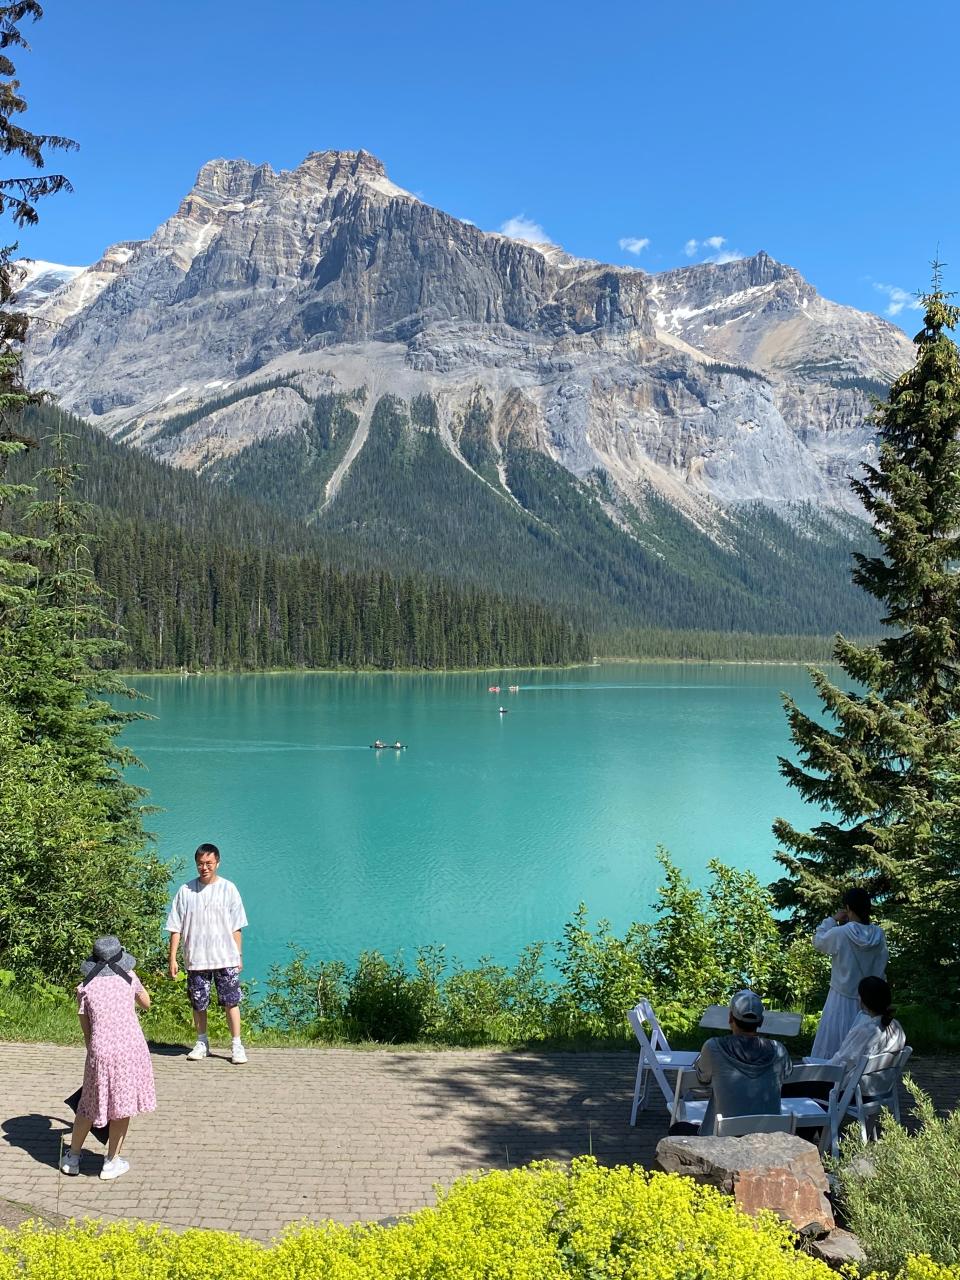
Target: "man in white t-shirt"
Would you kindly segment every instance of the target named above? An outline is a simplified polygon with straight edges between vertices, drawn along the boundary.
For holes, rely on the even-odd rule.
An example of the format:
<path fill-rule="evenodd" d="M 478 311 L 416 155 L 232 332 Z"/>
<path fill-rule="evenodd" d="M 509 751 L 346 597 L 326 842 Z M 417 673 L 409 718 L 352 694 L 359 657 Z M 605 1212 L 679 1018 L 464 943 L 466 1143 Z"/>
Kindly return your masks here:
<path fill-rule="evenodd" d="M 204 843 L 196 850 L 197 877 L 181 886 L 174 897 L 165 927 L 170 934 L 168 960 L 169 975 L 174 979 L 178 973 L 177 950 L 182 941 L 184 965 L 187 972 L 187 989 L 197 1032 L 196 1044 L 186 1056 L 191 1062 L 208 1057 L 207 1015 L 212 983 L 216 986 L 218 1001 L 224 1009 L 232 1038 L 232 1063 L 246 1064 L 247 1057 L 241 1038 L 240 1004 L 242 997 L 239 975 L 242 968 L 242 930 L 248 923 L 240 895 L 234 883 L 219 876 L 220 853 L 215 845 Z"/>

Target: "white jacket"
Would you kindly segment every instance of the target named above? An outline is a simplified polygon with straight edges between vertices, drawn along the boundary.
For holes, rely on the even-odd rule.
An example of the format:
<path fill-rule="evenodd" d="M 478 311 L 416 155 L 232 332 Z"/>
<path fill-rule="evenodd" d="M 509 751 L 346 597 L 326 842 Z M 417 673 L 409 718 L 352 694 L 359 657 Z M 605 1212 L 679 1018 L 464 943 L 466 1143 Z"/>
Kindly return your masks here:
<path fill-rule="evenodd" d="M 838 925 L 833 917 L 828 917 L 817 928 L 813 942 L 815 949 L 832 957 L 830 988 L 846 998 L 857 999 L 859 982 L 866 976 L 884 977 L 888 959 L 888 951 L 884 932 L 879 925 L 854 922 Z"/>
<path fill-rule="evenodd" d="M 861 1012 L 837 1052 L 831 1058 L 832 1063 L 845 1067 L 845 1074 L 841 1082 L 841 1091 L 847 1087 L 852 1072 L 863 1057 L 902 1050 L 906 1045 L 906 1038 L 903 1030 L 897 1019 L 891 1019 L 886 1028 L 882 1027 L 880 1016 Z M 863 1075 L 861 1083 L 864 1096 L 872 1096 L 886 1092 L 892 1083 L 893 1071 L 886 1070 Z"/>

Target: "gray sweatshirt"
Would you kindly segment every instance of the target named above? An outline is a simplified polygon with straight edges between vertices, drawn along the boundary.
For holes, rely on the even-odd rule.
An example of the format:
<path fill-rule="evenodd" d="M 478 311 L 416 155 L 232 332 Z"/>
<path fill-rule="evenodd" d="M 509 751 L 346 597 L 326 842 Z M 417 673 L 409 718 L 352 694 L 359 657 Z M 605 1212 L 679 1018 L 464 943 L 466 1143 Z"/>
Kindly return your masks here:
<path fill-rule="evenodd" d="M 725 1116 L 760 1115 L 780 1115 L 781 1082 L 792 1072 L 792 1063 L 784 1046 L 778 1041 L 757 1035 L 731 1035 L 711 1038 L 705 1043 L 695 1064 L 698 1078 L 702 1084 L 711 1086 L 711 1099 L 699 1131 L 703 1134 L 712 1134 L 715 1113 Z"/>

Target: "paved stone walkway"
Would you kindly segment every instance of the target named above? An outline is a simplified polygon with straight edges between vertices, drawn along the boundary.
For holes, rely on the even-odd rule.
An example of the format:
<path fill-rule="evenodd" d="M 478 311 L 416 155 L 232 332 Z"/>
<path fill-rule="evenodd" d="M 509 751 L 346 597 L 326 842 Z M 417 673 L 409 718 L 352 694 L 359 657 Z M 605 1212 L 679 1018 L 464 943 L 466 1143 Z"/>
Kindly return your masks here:
<path fill-rule="evenodd" d="M 64 1179 L 56 1169 L 60 1135 L 68 1129 L 69 1112 L 61 1101 L 82 1080 L 83 1048 L 0 1043 L 0 1198 L 50 1215 L 146 1219 L 177 1227 L 229 1228 L 264 1240 L 299 1218 L 347 1221 L 390 1218 L 433 1202 L 435 1182 L 444 1184 L 469 1171 L 519 1165 L 536 1158 L 568 1159 L 591 1150 L 605 1163 L 651 1163 L 656 1143 L 666 1130 L 666 1114 L 660 1106 L 642 1114 L 635 1130 L 628 1123 L 636 1056 L 628 1053 L 526 1054 L 494 1051 L 380 1052 L 328 1049 L 251 1049 L 249 1065 L 235 1068 L 221 1050 L 200 1064 L 184 1061 L 183 1050 L 154 1052 L 159 1111 L 133 1120 L 125 1149 L 132 1170 L 117 1182 L 99 1182 L 100 1148 L 92 1139 L 78 1178 Z M 943 1108 L 960 1101 L 959 1060 L 916 1061 L 914 1075 Z"/>

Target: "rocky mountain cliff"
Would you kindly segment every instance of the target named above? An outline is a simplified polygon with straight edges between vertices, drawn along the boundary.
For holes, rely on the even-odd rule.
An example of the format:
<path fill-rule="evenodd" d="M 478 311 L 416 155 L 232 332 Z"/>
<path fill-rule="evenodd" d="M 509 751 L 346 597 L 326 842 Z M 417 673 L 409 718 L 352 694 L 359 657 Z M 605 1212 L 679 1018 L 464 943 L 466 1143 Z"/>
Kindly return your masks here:
<path fill-rule="evenodd" d="M 257 440 L 296 429 L 317 386 L 436 397 L 441 431 L 456 454 L 457 419 L 478 387 L 491 399 L 491 450 L 500 451 L 505 433 L 521 431 L 532 444 L 580 478 L 601 467 L 621 494 L 638 503 L 651 488 L 694 515 L 714 503 L 805 501 L 853 509 L 845 478 L 870 448 L 869 392 L 885 386 L 912 361 L 912 345 L 895 325 L 822 299 L 797 273 L 764 254 L 723 265 L 704 264 L 658 275 L 571 258 L 558 249 L 483 232 L 418 200 L 389 181 L 380 161 L 363 152 L 315 152 L 289 173 L 241 161 L 210 161 L 175 214 L 146 241 L 115 244 L 98 262 L 28 303 L 44 322 L 33 327 L 27 358 L 31 381 L 55 391 L 63 404 L 109 432 L 182 466 L 206 468 Z M 207 406 L 213 411 L 207 425 L 183 434 L 163 430 L 170 418 Z M 297 373 L 284 396 L 257 394 L 258 384 Z M 218 407 L 229 387 L 232 407 Z"/>

